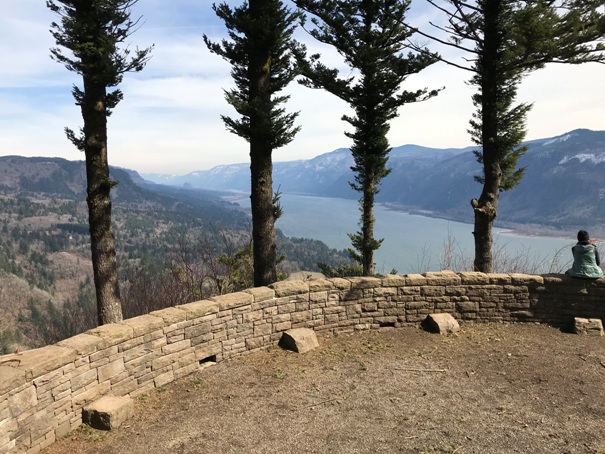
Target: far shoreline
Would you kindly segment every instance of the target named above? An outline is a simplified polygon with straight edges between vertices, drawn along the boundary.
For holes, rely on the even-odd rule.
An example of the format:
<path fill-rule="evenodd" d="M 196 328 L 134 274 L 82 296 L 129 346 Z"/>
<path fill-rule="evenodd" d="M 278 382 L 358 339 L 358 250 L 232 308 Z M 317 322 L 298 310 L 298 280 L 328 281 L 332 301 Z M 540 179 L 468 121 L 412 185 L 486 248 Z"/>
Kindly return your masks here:
<path fill-rule="evenodd" d="M 566 230 L 558 229 L 550 226 L 535 224 L 520 224 L 510 222 L 503 225 L 494 225 L 494 228 L 499 229 L 501 234 L 510 236 L 531 238 L 534 237 L 546 237 L 565 240 L 569 239 L 574 240 L 575 236 L 573 232 L 568 235 Z M 416 209 L 403 206 L 390 202 L 384 202 L 379 204 L 389 210 L 406 214 L 420 216 L 430 218 L 441 219 L 473 226 L 473 222 L 467 222 L 455 216 L 443 213 L 426 210 Z"/>
<path fill-rule="evenodd" d="M 546 225 L 538 224 L 524 224 L 509 222 L 505 222 L 494 226 L 494 228 L 498 229 L 500 234 L 509 236 L 529 238 L 536 237 L 546 237 L 556 239 L 575 241 L 576 231 L 566 230 Z M 445 213 L 409 207 L 390 202 L 379 202 L 376 204 L 388 210 L 409 215 L 435 219 L 440 219 L 473 226 L 473 222 L 468 222 L 454 215 L 449 215 Z M 250 195 L 245 192 L 235 191 L 228 191 L 232 196 L 222 198 L 232 203 L 236 203 L 248 199 Z M 293 192 L 284 195 L 304 196 L 307 197 L 350 200 L 356 200 L 342 197 L 324 196 L 314 194 Z M 598 235 L 592 235 L 595 239 L 601 236 L 605 237 L 605 232 L 598 231 Z M 580 226 L 576 229 L 585 229 L 590 227 Z"/>

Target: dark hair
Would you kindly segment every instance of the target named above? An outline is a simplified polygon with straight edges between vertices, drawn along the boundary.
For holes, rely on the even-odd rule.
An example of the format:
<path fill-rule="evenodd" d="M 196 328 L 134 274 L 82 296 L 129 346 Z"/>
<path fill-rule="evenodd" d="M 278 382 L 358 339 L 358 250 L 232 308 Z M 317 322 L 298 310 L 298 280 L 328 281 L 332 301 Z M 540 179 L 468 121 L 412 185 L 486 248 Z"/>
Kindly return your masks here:
<path fill-rule="evenodd" d="M 589 236 L 588 232 L 584 230 L 580 230 L 577 235 L 578 242 L 585 242 L 589 241 Z"/>

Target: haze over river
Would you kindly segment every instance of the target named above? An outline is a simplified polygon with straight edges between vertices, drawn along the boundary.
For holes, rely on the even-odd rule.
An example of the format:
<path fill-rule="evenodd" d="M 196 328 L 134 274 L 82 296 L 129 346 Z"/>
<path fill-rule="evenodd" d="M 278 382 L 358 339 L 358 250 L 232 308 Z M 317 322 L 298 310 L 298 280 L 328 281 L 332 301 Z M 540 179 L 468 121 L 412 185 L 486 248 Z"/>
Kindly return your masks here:
<path fill-rule="evenodd" d="M 455 266 L 445 267 L 444 253 L 447 244 L 454 242 L 453 257 L 458 264 L 462 261 L 471 267 L 474 254 L 473 225 L 390 210 L 380 205 L 375 205 L 375 237 L 385 239 L 375 254 L 376 272 L 389 273 L 393 268 L 400 274 L 436 271 L 446 268 L 453 268 L 458 271 Z M 341 250 L 352 246 L 347 234 L 357 232 L 360 215 L 358 201 L 344 199 L 282 194 L 280 198 L 284 213 L 275 225 L 287 236 L 321 240 L 329 246 Z M 495 262 L 505 259 L 511 262 L 518 262 L 526 264 L 524 271 L 545 273 L 550 272 L 562 272 L 572 265 L 571 247 L 575 242 L 576 231 L 569 233 L 569 239 L 533 236 L 520 236 L 503 229 L 494 228 Z M 469 208 L 469 220 L 473 216 Z"/>

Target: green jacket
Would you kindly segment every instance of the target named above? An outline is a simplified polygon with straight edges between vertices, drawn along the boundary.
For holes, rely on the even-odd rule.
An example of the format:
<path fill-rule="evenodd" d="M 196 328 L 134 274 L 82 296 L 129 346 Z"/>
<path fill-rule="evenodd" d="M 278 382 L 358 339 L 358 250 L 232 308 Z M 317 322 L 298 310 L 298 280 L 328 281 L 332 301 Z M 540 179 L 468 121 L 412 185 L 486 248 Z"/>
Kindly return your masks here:
<path fill-rule="evenodd" d="M 595 245 L 583 243 L 577 243 L 572 249 L 574 260 L 572 267 L 565 273 L 574 277 L 587 278 L 599 278 L 603 276 L 603 271 L 599 266 L 599 261 L 600 263 L 598 252 Z"/>

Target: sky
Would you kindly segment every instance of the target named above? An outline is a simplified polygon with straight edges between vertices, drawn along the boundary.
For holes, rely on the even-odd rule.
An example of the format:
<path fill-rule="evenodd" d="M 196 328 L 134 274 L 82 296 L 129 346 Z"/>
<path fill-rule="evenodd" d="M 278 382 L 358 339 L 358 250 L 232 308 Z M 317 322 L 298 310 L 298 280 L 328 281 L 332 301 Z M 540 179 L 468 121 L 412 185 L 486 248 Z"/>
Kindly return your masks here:
<path fill-rule="evenodd" d="M 139 0 L 132 9 L 132 19 L 142 17 L 141 27 L 127 40 L 130 48 L 155 46 L 150 61 L 142 72 L 126 74 L 120 88 L 125 96 L 109 118 L 108 135 L 109 164 L 137 170 L 141 173 L 166 173 L 183 174 L 220 165 L 248 162 L 248 142 L 225 129 L 220 115 L 237 116 L 225 100 L 223 90 L 233 88 L 229 65 L 206 48 L 202 38 L 205 33 L 214 41 L 227 37 L 224 25 L 216 16 L 210 0 Z M 71 160 L 83 160 L 84 156 L 65 138 L 64 127 L 78 130 L 82 123 L 81 114 L 71 95 L 71 86 L 82 83 L 78 76 L 50 58 L 49 48 L 56 46 L 48 28 L 59 17 L 47 9 L 45 0 L 0 0 L 0 62 L 0 155 L 60 157 Z M 591 63 L 577 66 L 553 64 L 526 77 L 518 91 L 518 101 L 534 103 L 527 122 L 528 140 L 557 136 L 577 128 L 605 130 L 605 65 Z M 398 118 L 392 121 L 388 138 L 391 146 L 413 144 L 438 148 L 472 146 L 467 125 L 474 110 L 471 99 L 475 89 L 466 83 L 472 74 L 440 63 L 406 79 L 403 86 L 407 90 L 446 87 L 437 97 L 421 103 L 408 104 L 400 108 Z M 274 151 L 273 161 L 309 159 L 335 149 L 350 146 L 351 142 L 343 133 L 350 128 L 340 117 L 351 112 L 345 103 L 324 91 L 308 89 L 293 82 L 284 93 L 292 96 L 285 107 L 288 112 L 301 112 L 295 123 L 303 128 L 290 144 Z M 295 35 L 312 52 L 321 52 L 327 65 L 340 67 L 347 75 L 349 70 L 340 63 L 336 52 L 315 42 L 302 30 Z M 422 0 L 415 0 L 407 17 L 416 25 L 426 24 L 436 12 L 429 9 Z M 228 5 L 237 6 L 241 1 L 228 0 Z"/>

